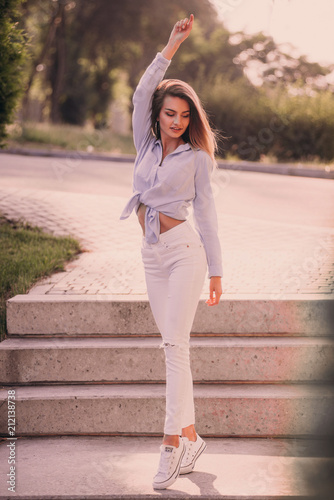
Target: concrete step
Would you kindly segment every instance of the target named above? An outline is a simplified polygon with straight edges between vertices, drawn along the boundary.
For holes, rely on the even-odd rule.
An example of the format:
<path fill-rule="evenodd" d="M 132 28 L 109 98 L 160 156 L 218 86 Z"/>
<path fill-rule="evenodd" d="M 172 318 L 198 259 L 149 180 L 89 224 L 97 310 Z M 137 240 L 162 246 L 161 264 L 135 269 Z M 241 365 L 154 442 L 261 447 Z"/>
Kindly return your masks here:
<path fill-rule="evenodd" d="M 15 390 L 16 436 L 63 435 L 76 435 L 80 434 L 99 435 L 105 434 L 150 435 L 160 435 L 163 428 L 165 412 L 165 386 L 161 384 L 144 384 L 104 385 L 43 386 L 26 386 L 10 390 Z M 279 437 L 325 436 L 333 433 L 332 416 L 334 401 L 334 388 L 330 386 L 235 384 L 207 384 L 194 386 L 198 432 L 204 436 Z M 0 433 L 8 438 L 7 417 L 7 390 L 0 389 Z"/>
<path fill-rule="evenodd" d="M 0 370 L 2 384 L 13 385 L 19 384 L 76 383 L 100 383 L 161 382 L 165 381 L 164 350 L 159 348 L 160 338 L 41 338 L 37 339 L 25 338 L 8 338 L 0 344 Z M 334 338 L 317 337 L 273 337 L 191 337 L 191 358 L 194 383 L 239 381 L 237 382 L 298 382 L 332 380 L 332 373 L 334 357 Z"/>
<path fill-rule="evenodd" d="M 15 442 L 16 462 L 16 482 L 15 493 L 8 491 L 7 475 L 9 471 L 7 442 L 3 442 L 0 448 L 0 460 L 4 473 L 0 475 L 0 490 L 5 498 L 25 500 L 46 500 L 50 499 L 67 500 L 145 499 L 154 500 L 163 498 L 196 499 L 206 500 L 213 499 L 265 500 L 294 498 L 301 500 L 310 494 L 317 494 L 326 487 L 333 492 L 333 479 L 328 477 L 328 484 L 324 483 L 324 471 L 333 465 L 333 461 L 319 446 L 307 440 L 237 439 L 206 438 L 207 448 L 196 463 L 195 470 L 190 474 L 181 476 L 165 491 L 153 491 L 152 480 L 158 468 L 160 438 L 137 437 L 68 437 L 57 437 L 21 438 Z"/>
<path fill-rule="evenodd" d="M 157 328 L 153 319 L 148 301 L 143 299 L 143 295 L 46 295 L 26 294 L 28 295 L 18 295 L 7 302 L 7 327 L 9 335 L 56 335 L 61 336 L 74 335 L 105 335 L 156 334 Z M 224 295 L 219 307 L 209 308 L 202 299 L 198 307 L 193 326 L 194 333 L 226 334 L 277 334 L 321 336 L 334 334 L 334 296 L 330 294 L 324 295 L 286 295 L 282 298 L 271 295 L 240 295 Z"/>

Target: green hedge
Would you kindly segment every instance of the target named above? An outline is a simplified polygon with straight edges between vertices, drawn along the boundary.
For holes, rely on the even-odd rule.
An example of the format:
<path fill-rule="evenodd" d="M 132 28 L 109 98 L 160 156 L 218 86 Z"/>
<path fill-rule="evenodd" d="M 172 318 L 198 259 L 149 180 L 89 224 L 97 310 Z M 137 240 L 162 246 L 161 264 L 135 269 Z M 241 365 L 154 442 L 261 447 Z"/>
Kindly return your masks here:
<path fill-rule="evenodd" d="M 12 121 L 13 113 L 23 88 L 22 81 L 22 65 L 25 58 L 25 40 L 22 31 L 18 29 L 17 20 L 19 16 L 18 9 L 22 0 L 0 0 L 0 147 L 4 147 L 4 140 L 7 136 L 6 131 L 6 125 Z"/>
<path fill-rule="evenodd" d="M 315 92 L 311 95 L 293 95 L 284 89 L 273 89 L 271 93 L 261 88 L 256 88 L 246 84 L 241 80 L 232 82 L 217 81 L 215 85 L 205 90 L 202 95 L 205 107 L 209 112 L 213 124 L 227 137 L 222 146 L 220 153 L 223 157 L 228 153 L 233 154 L 243 160 L 253 161 L 259 159 L 261 155 L 272 155 L 279 160 L 334 161 L 334 94 L 329 91 L 321 91 Z"/>

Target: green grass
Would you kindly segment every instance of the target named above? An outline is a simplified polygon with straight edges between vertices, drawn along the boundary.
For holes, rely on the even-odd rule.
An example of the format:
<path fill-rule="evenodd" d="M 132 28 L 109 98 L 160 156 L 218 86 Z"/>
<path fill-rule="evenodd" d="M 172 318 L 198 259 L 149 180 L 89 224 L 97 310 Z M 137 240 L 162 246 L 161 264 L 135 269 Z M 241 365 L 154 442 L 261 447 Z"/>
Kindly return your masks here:
<path fill-rule="evenodd" d="M 8 221 L 0 215 L 0 333 L 0 337 L 3 341 L 6 331 L 6 300 L 18 294 L 25 294 L 31 287 L 37 281 L 41 278 L 49 275 L 54 272 L 64 270 L 64 263 L 69 260 L 73 259 L 80 251 L 79 243 L 75 240 L 69 237 L 57 237 L 44 233 L 38 228 L 19 222 Z"/>
<path fill-rule="evenodd" d="M 91 128 L 60 124 L 58 125 L 47 123 L 32 123 L 28 122 L 21 125 L 16 124 L 8 128 L 9 136 L 7 143 L 7 147 L 16 147 L 14 146 L 68 150 L 84 152 L 96 152 L 113 153 L 134 154 L 135 150 L 131 133 L 127 135 L 116 134 L 107 129 L 101 130 L 95 130 Z"/>

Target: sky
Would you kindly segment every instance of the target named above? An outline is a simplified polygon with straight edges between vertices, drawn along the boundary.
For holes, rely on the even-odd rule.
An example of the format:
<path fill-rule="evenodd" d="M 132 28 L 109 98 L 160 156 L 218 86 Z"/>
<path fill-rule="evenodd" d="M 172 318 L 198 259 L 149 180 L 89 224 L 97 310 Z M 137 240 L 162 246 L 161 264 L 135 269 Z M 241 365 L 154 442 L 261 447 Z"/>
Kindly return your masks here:
<path fill-rule="evenodd" d="M 290 43 L 298 49 L 300 55 L 306 55 L 309 61 L 327 64 L 334 64 L 334 31 L 333 27 L 334 17 L 334 0 L 211 0 L 215 5 L 219 15 L 227 28 L 232 32 L 241 30 L 247 33 L 254 33 L 261 31 L 271 35 L 277 43 Z"/>

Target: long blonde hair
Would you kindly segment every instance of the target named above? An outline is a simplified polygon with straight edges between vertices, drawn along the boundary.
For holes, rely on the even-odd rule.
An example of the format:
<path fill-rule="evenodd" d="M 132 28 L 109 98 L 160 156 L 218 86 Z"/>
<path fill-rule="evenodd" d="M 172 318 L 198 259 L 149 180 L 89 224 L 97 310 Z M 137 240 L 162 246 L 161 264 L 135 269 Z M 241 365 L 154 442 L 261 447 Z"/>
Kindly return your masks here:
<path fill-rule="evenodd" d="M 156 126 L 156 122 L 161 110 L 165 96 L 169 95 L 183 99 L 188 102 L 190 109 L 190 121 L 186 131 L 182 136 L 183 140 L 195 148 L 206 151 L 215 163 L 214 155 L 217 148 L 217 142 L 215 133 L 210 126 L 208 118 L 199 98 L 194 90 L 190 85 L 183 81 L 175 79 L 166 79 L 160 83 L 153 94 L 152 107 L 151 123 L 154 134 L 159 140 L 161 131 Z"/>

